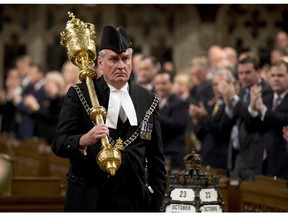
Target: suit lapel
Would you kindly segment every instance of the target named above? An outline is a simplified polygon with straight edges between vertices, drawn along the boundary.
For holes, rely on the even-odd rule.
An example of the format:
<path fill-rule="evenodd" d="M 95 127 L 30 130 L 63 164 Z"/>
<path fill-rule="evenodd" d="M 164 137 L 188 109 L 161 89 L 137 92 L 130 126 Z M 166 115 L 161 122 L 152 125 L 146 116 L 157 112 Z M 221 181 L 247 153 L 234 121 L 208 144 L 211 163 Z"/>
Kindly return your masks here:
<path fill-rule="evenodd" d="M 273 94 L 270 94 L 265 97 L 263 97 L 263 101 L 264 103 L 267 107 L 268 108 L 272 109 L 273 103 Z"/>
<path fill-rule="evenodd" d="M 287 103 L 288 105 L 288 94 L 286 94 L 284 98 L 282 100 L 278 107 L 277 106 L 276 111 L 283 111 L 281 110 L 286 111 L 288 110 Z"/>
<path fill-rule="evenodd" d="M 169 115 L 169 113 L 173 104 L 175 103 L 175 95 L 170 95 L 167 97 L 167 101 L 165 105 L 164 103 L 164 105 L 161 109 L 160 112 L 165 115 Z"/>

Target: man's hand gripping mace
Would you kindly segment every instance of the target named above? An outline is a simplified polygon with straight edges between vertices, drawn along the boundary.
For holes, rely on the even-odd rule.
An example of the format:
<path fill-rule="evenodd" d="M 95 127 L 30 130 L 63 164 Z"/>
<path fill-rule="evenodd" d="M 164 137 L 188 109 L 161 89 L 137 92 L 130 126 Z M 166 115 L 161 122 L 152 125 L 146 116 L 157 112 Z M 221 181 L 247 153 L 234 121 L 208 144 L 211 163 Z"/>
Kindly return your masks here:
<path fill-rule="evenodd" d="M 86 83 L 88 90 L 92 106 L 90 110 L 89 115 L 92 121 L 97 125 L 104 124 L 103 118 L 106 117 L 106 111 L 104 107 L 100 106 L 93 81 L 93 78 L 97 77 L 97 73 L 93 68 L 96 57 L 97 56 L 95 43 L 94 41 L 96 38 L 95 26 L 89 23 L 85 23 L 79 19 L 74 17 L 73 13 L 68 12 L 70 18 L 72 19 L 66 22 L 66 31 L 60 33 L 61 37 L 61 45 L 66 46 L 67 50 L 67 54 L 72 63 L 80 68 L 80 73 L 79 78 L 81 82 Z M 113 177 L 121 164 L 121 154 L 119 150 L 115 147 L 110 144 L 107 136 L 101 139 L 101 151 L 97 154 L 96 159 L 97 163 L 102 170 L 109 173 Z"/>

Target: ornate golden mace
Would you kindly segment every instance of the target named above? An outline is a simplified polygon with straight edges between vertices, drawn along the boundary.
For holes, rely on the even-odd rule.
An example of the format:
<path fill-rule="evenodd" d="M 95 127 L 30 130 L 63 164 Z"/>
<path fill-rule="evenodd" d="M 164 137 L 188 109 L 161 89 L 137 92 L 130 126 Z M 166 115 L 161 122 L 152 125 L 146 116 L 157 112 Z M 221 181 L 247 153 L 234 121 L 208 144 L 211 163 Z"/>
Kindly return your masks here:
<path fill-rule="evenodd" d="M 95 43 L 94 41 L 96 38 L 95 26 L 89 23 L 85 23 L 79 19 L 75 18 L 73 13 L 68 12 L 69 17 L 72 19 L 66 22 L 66 31 L 60 33 L 61 37 L 61 45 L 66 46 L 69 59 L 72 63 L 80 68 L 80 73 L 79 77 L 82 83 L 86 83 L 88 89 L 89 95 L 92 105 L 92 107 L 89 112 L 89 115 L 92 121 L 97 125 L 104 124 L 103 118 L 106 117 L 106 111 L 104 107 L 100 106 L 93 81 L 93 78 L 97 78 L 97 73 L 93 68 L 96 57 L 97 56 Z M 101 151 L 97 154 L 96 159 L 99 166 L 103 171 L 107 172 L 113 177 L 121 164 L 121 154 L 119 150 L 115 147 L 110 144 L 107 136 L 101 139 Z"/>

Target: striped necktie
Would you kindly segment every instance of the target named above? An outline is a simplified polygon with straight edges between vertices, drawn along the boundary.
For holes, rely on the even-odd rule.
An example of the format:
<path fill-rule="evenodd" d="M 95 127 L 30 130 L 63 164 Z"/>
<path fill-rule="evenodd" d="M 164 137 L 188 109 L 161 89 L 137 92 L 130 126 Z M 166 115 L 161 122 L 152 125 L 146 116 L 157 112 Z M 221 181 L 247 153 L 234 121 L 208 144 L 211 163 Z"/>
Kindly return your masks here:
<path fill-rule="evenodd" d="M 272 111 L 275 111 L 280 104 L 281 102 L 281 97 L 280 96 L 276 96 L 276 97 L 273 102 Z"/>

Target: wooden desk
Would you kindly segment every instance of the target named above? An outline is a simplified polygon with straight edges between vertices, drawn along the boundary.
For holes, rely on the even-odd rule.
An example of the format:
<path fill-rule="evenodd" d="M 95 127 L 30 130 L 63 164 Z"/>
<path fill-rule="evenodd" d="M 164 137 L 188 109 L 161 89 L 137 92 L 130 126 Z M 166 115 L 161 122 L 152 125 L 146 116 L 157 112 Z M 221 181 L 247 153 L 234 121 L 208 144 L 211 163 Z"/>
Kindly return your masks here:
<path fill-rule="evenodd" d="M 281 179 L 274 179 L 270 177 L 256 176 L 255 181 L 253 182 L 243 182 L 240 184 L 241 200 L 241 211 L 244 212 L 288 212 L 288 181 Z"/>

